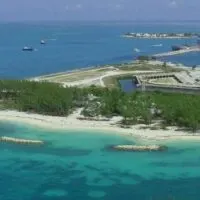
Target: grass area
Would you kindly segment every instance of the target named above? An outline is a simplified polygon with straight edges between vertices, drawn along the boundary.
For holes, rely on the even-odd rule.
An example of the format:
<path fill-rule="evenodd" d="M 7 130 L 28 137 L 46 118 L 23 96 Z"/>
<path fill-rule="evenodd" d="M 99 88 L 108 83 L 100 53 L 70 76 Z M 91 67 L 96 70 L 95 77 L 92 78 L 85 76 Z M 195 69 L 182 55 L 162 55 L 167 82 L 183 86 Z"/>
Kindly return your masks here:
<path fill-rule="evenodd" d="M 59 76 L 53 77 L 49 79 L 50 81 L 63 82 L 77 81 L 83 79 L 87 78 L 91 78 L 100 75 L 96 72 L 91 72 L 89 73 L 84 72 L 80 73 L 76 73 L 68 75 Z"/>
<path fill-rule="evenodd" d="M 78 81 L 86 79 L 95 78 L 99 77 L 99 78 L 109 72 L 116 70 L 120 73 L 120 71 L 122 75 L 112 76 L 103 78 L 103 80 L 106 86 L 110 88 L 114 88 L 118 87 L 118 81 L 117 79 L 128 75 L 130 76 L 134 75 L 135 70 L 136 71 L 157 71 L 159 70 L 165 72 L 176 72 L 183 71 L 183 69 L 173 68 L 169 66 L 159 65 L 154 65 L 143 61 L 144 62 L 131 63 L 127 63 L 117 64 L 107 65 L 100 67 L 96 67 L 83 69 L 71 72 L 63 72 L 55 74 L 47 75 L 48 76 L 39 77 L 40 80 L 43 80 L 53 82 L 71 82 Z"/>
<path fill-rule="evenodd" d="M 145 64 L 147 65 L 143 64 L 128 64 L 126 65 L 125 65 L 118 67 L 120 70 L 128 71 L 133 70 L 152 70 L 161 69 L 154 66 L 150 65 Z"/>
<path fill-rule="evenodd" d="M 182 69 L 174 68 L 169 66 L 165 66 L 165 67 L 162 65 L 155 65 L 149 64 L 145 62 L 141 62 L 139 63 L 131 63 L 124 65 L 119 66 L 118 68 L 121 70 L 127 71 L 136 70 L 146 71 L 151 70 L 151 71 L 156 70 L 162 70 L 164 72 L 179 72 L 184 70 Z"/>
<path fill-rule="evenodd" d="M 103 81 L 106 87 L 111 88 L 118 88 L 120 87 L 119 83 L 119 79 L 133 79 L 133 77 L 135 74 L 133 71 L 132 74 L 127 74 L 119 75 L 111 76 L 103 78 Z"/>
<path fill-rule="evenodd" d="M 119 86 L 117 76 L 108 76 L 110 77 L 106 77 L 101 80 L 104 82 L 104 83 L 106 87 L 111 88 L 117 88 Z"/>
<path fill-rule="evenodd" d="M 64 82 L 77 81 L 82 79 L 82 80 L 87 78 L 91 78 L 101 76 L 105 73 L 111 71 L 111 68 L 110 68 L 106 67 L 108 68 L 92 69 L 84 71 L 78 71 L 70 73 L 55 74 L 55 75 L 50 76 L 42 78 L 40 79 L 45 80 L 57 82 Z"/>
<path fill-rule="evenodd" d="M 167 78 L 163 78 L 153 79 L 148 82 L 152 83 L 165 84 L 169 84 L 167 85 L 172 84 L 178 84 L 177 80 L 173 77 L 165 77 Z"/>

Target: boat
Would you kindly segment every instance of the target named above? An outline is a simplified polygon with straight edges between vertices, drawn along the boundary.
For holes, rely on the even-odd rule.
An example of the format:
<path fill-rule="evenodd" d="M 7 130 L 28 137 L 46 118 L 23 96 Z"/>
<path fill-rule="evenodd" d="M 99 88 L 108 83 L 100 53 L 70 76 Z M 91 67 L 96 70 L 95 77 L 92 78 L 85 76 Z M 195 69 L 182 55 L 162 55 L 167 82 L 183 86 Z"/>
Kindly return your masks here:
<path fill-rule="evenodd" d="M 188 45 L 179 45 L 181 46 L 177 45 L 173 45 L 172 47 L 172 51 L 177 51 L 187 49 L 191 46 Z"/>
<path fill-rule="evenodd" d="M 162 47 L 164 45 L 162 44 L 156 44 L 151 46 L 155 47 Z"/>
<path fill-rule="evenodd" d="M 134 48 L 134 51 L 138 53 L 140 52 L 140 49 L 136 48 Z"/>
<path fill-rule="evenodd" d="M 22 51 L 33 51 L 35 50 L 31 47 L 24 46 L 26 47 L 23 47 Z"/>
<path fill-rule="evenodd" d="M 42 41 L 41 39 L 40 44 L 46 44 L 46 43 L 43 39 Z"/>
<path fill-rule="evenodd" d="M 181 50 L 181 46 L 174 45 L 170 48 L 172 48 L 172 51 L 177 51 Z"/>

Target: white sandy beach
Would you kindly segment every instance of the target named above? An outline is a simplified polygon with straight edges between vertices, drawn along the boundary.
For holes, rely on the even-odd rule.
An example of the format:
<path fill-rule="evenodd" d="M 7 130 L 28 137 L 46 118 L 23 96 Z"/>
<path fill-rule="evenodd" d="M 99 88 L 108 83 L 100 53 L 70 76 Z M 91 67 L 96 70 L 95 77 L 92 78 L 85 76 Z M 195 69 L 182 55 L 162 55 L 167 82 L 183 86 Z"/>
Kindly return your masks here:
<path fill-rule="evenodd" d="M 23 123 L 35 126 L 37 127 L 46 128 L 50 130 L 76 130 L 80 131 L 87 130 L 93 130 L 104 133 L 108 133 L 109 132 L 115 134 L 120 134 L 134 137 L 140 140 L 150 140 L 154 141 L 169 140 L 173 139 L 176 140 L 193 140 L 200 139 L 200 134 L 195 134 L 179 131 L 175 131 L 175 128 L 171 128 L 168 130 L 160 130 L 140 129 L 140 125 L 133 126 L 133 127 L 128 129 L 119 127 L 115 124 L 120 120 L 120 117 L 116 117 L 108 121 L 92 121 L 78 120 L 77 117 L 79 117 L 80 110 L 74 113 L 67 117 L 62 117 L 46 116 L 37 114 L 33 114 L 22 112 L 7 110 L 2 110 L 0 113 L 0 121 L 9 121 Z"/>

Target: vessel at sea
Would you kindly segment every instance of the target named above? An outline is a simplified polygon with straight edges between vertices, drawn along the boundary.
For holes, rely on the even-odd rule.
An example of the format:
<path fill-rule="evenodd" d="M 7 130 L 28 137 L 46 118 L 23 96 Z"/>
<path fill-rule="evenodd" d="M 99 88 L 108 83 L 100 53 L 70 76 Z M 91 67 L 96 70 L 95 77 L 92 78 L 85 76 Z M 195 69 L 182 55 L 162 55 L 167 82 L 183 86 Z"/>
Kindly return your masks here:
<path fill-rule="evenodd" d="M 24 47 L 23 47 L 22 51 L 32 51 L 35 50 L 31 47 L 28 47 L 26 46 Z"/>
<path fill-rule="evenodd" d="M 172 45 L 171 49 L 172 47 L 172 51 L 177 51 L 187 49 L 191 46 L 188 45 Z"/>
<path fill-rule="evenodd" d="M 46 44 L 45 40 L 41 40 L 40 43 L 41 44 L 43 45 Z"/>
<path fill-rule="evenodd" d="M 140 51 L 140 49 L 136 48 L 134 48 L 134 52 L 139 53 Z"/>
<path fill-rule="evenodd" d="M 162 44 L 155 44 L 151 46 L 155 47 L 162 47 L 164 45 Z"/>

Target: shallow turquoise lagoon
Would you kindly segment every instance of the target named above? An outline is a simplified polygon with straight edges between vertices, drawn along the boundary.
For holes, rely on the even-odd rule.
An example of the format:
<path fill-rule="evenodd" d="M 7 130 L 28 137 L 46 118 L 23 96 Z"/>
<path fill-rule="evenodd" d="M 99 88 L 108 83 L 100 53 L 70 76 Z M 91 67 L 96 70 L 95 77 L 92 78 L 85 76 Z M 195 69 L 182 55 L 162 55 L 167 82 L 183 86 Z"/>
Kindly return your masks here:
<path fill-rule="evenodd" d="M 168 142 L 169 149 L 167 152 L 145 153 L 116 152 L 108 151 L 107 146 L 117 144 L 133 144 L 138 142 L 134 138 L 126 136 L 119 136 L 115 134 L 95 132 L 61 131 L 52 131 L 31 127 L 27 125 L 1 122 L 0 125 L 0 136 L 6 136 L 23 138 L 45 140 L 45 146 L 32 146 L 9 144 L 0 144 L 0 200 L 76 200 L 80 199 L 82 200 L 103 199 L 107 200 L 120 199 L 152 200 L 167 199 L 196 200 L 200 199 L 200 190 L 198 189 L 200 185 L 200 145 L 198 141 L 182 142 L 177 141 L 173 142 Z"/>

